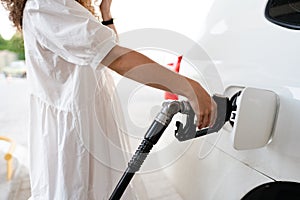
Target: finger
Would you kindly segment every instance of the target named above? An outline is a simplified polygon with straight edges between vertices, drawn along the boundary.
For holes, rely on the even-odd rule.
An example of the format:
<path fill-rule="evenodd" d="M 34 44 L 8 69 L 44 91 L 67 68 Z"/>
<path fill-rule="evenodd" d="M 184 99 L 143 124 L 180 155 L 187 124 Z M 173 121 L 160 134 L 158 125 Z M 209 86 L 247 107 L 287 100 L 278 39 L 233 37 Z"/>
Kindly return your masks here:
<path fill-rule="evenodd" d="M 202 123 L 203 119 L 203 115 L 199 114 L 197 116 L 197 124 L 196 122 L 198 129 L 201 129 L 202 127 L 203 121 Z"/>
<path fill-rule="evenodd" d="M 198 129 L 200 129 L 200 122 L 201 124 L 200 119 L 200 115 L 197 115 L 196 120 L 196 124 Z"/>
<path fill-rule="evenodd" d="M 207 127 L 209 126 L 210 118 L 210 112 L 207 110 L 206 110 L 204 115 L 203 118 L 203 122 L 202 120 L 203 124 L 202 122 L 203 129 L 205 127 Z"/>
<path fill-rule="evenodd" d="M 209 127 L 213 127 L 216 121 L 216 116 L 217 118 L 216 112 L 212 112 L 210 119 L 210 122 Z"/>
<path fill-rule="evenodd" d="M 217 117 L 217 105 L 213 100 L 212 105 L 211 111 L 212 109 L 211 113 L 210 124 L 209 126 L 211 127 L 215 124 Z"/>
<path fill-rule="evenodd" d="M 198 127 L 200 129 L 204 128 L 208 126 L 208 121 L 209 117 L 203 112 L 201 112 L 199 116 L 199 120 Z"/>

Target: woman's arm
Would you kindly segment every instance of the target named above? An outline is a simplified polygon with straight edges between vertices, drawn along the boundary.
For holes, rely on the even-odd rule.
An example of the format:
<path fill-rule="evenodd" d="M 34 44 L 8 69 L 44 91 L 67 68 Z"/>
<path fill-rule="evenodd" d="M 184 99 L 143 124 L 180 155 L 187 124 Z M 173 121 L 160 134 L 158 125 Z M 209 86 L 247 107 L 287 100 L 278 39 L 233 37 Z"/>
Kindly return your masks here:
<path fill-rule="evenodd" d="M 103 60 L 102 64 L 109 67 L 109 68 L 126 77 L 146 85 L 174 93 L 184 96 L 188 98 L 197 116 L 198 123 L 198 128 L 202 128 L 212 126 L 216 118 L 216 104 L 210 96 L 200 84 L 193 80 L 181 75 L 174 72 L 160 65 L 144 55 L 132 50 L 119 46 L 115 46 Z"/>
<path fill-rule="evenodd" d="M 99 8 L 100 8 L 100 10 L 102 18 L 103 21 L 107 21 L 111 19 L 112 19 L 112 17 L 110 9 L 112 1 L 113 0 L 102 0 L 102 1 Z M 114 24 L 110 24 L 106 26 L 110 28 L 117 34 L 115 35 L 118 35 L 117 32 L 116 28 Z"/>

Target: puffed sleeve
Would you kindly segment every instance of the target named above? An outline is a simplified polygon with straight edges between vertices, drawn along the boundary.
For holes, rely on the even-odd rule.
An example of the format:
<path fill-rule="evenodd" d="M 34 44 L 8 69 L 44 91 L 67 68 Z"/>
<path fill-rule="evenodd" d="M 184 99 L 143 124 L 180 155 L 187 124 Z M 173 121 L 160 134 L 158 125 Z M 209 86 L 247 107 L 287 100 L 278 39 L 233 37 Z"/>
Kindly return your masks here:
<path fill-rule="evenodd" d="M 32 5 L 26 5 L 24 13 L 31 24 L 30 28 L 36 39 L 41 45 L 67 61 L 79 65 L 88 65 L 96 69 L 101 61 L 116 44 L 116 37 L 114 32 L 107 27 L 102 25 L 90 12 L 79 4 L 74 0 L 29 0 L 27 3 Z"/>

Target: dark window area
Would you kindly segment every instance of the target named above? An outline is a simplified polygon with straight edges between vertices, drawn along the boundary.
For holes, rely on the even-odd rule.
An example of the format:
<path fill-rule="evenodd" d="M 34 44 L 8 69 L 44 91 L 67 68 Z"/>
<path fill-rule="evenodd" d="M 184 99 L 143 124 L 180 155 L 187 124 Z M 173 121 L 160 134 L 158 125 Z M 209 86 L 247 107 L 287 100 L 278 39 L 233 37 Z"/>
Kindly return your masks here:
<path fill-rule="evenodd" d="M 265 14 L 267 19 L 272 22 L 276 24 L 287 28 L 300 30 L 300 0 L 270 0 L 267 5 Z"/>

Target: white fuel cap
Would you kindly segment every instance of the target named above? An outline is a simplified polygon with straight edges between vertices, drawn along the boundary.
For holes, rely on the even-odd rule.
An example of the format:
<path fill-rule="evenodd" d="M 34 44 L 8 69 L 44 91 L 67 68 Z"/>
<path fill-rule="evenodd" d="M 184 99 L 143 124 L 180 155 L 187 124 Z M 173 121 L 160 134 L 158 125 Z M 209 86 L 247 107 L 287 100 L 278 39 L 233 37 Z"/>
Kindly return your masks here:
<path fill-rule="evenodd" d="M 237 100 L 237 107 L 236 116 L 234 120 L 234 124 L 232 133 L 233 137 L 233 144 L 234 148 L 238 150 L 242 150 L 258 148 L 265 146 L 269 141 L 273 132 L 273 128 L 276 122 L 277 111 L 279 106 L 279 99 L 276 93 L 273 92 L 273 91 L 255 88 L 246 87 L 242 91 L 240 95 Z"/>

